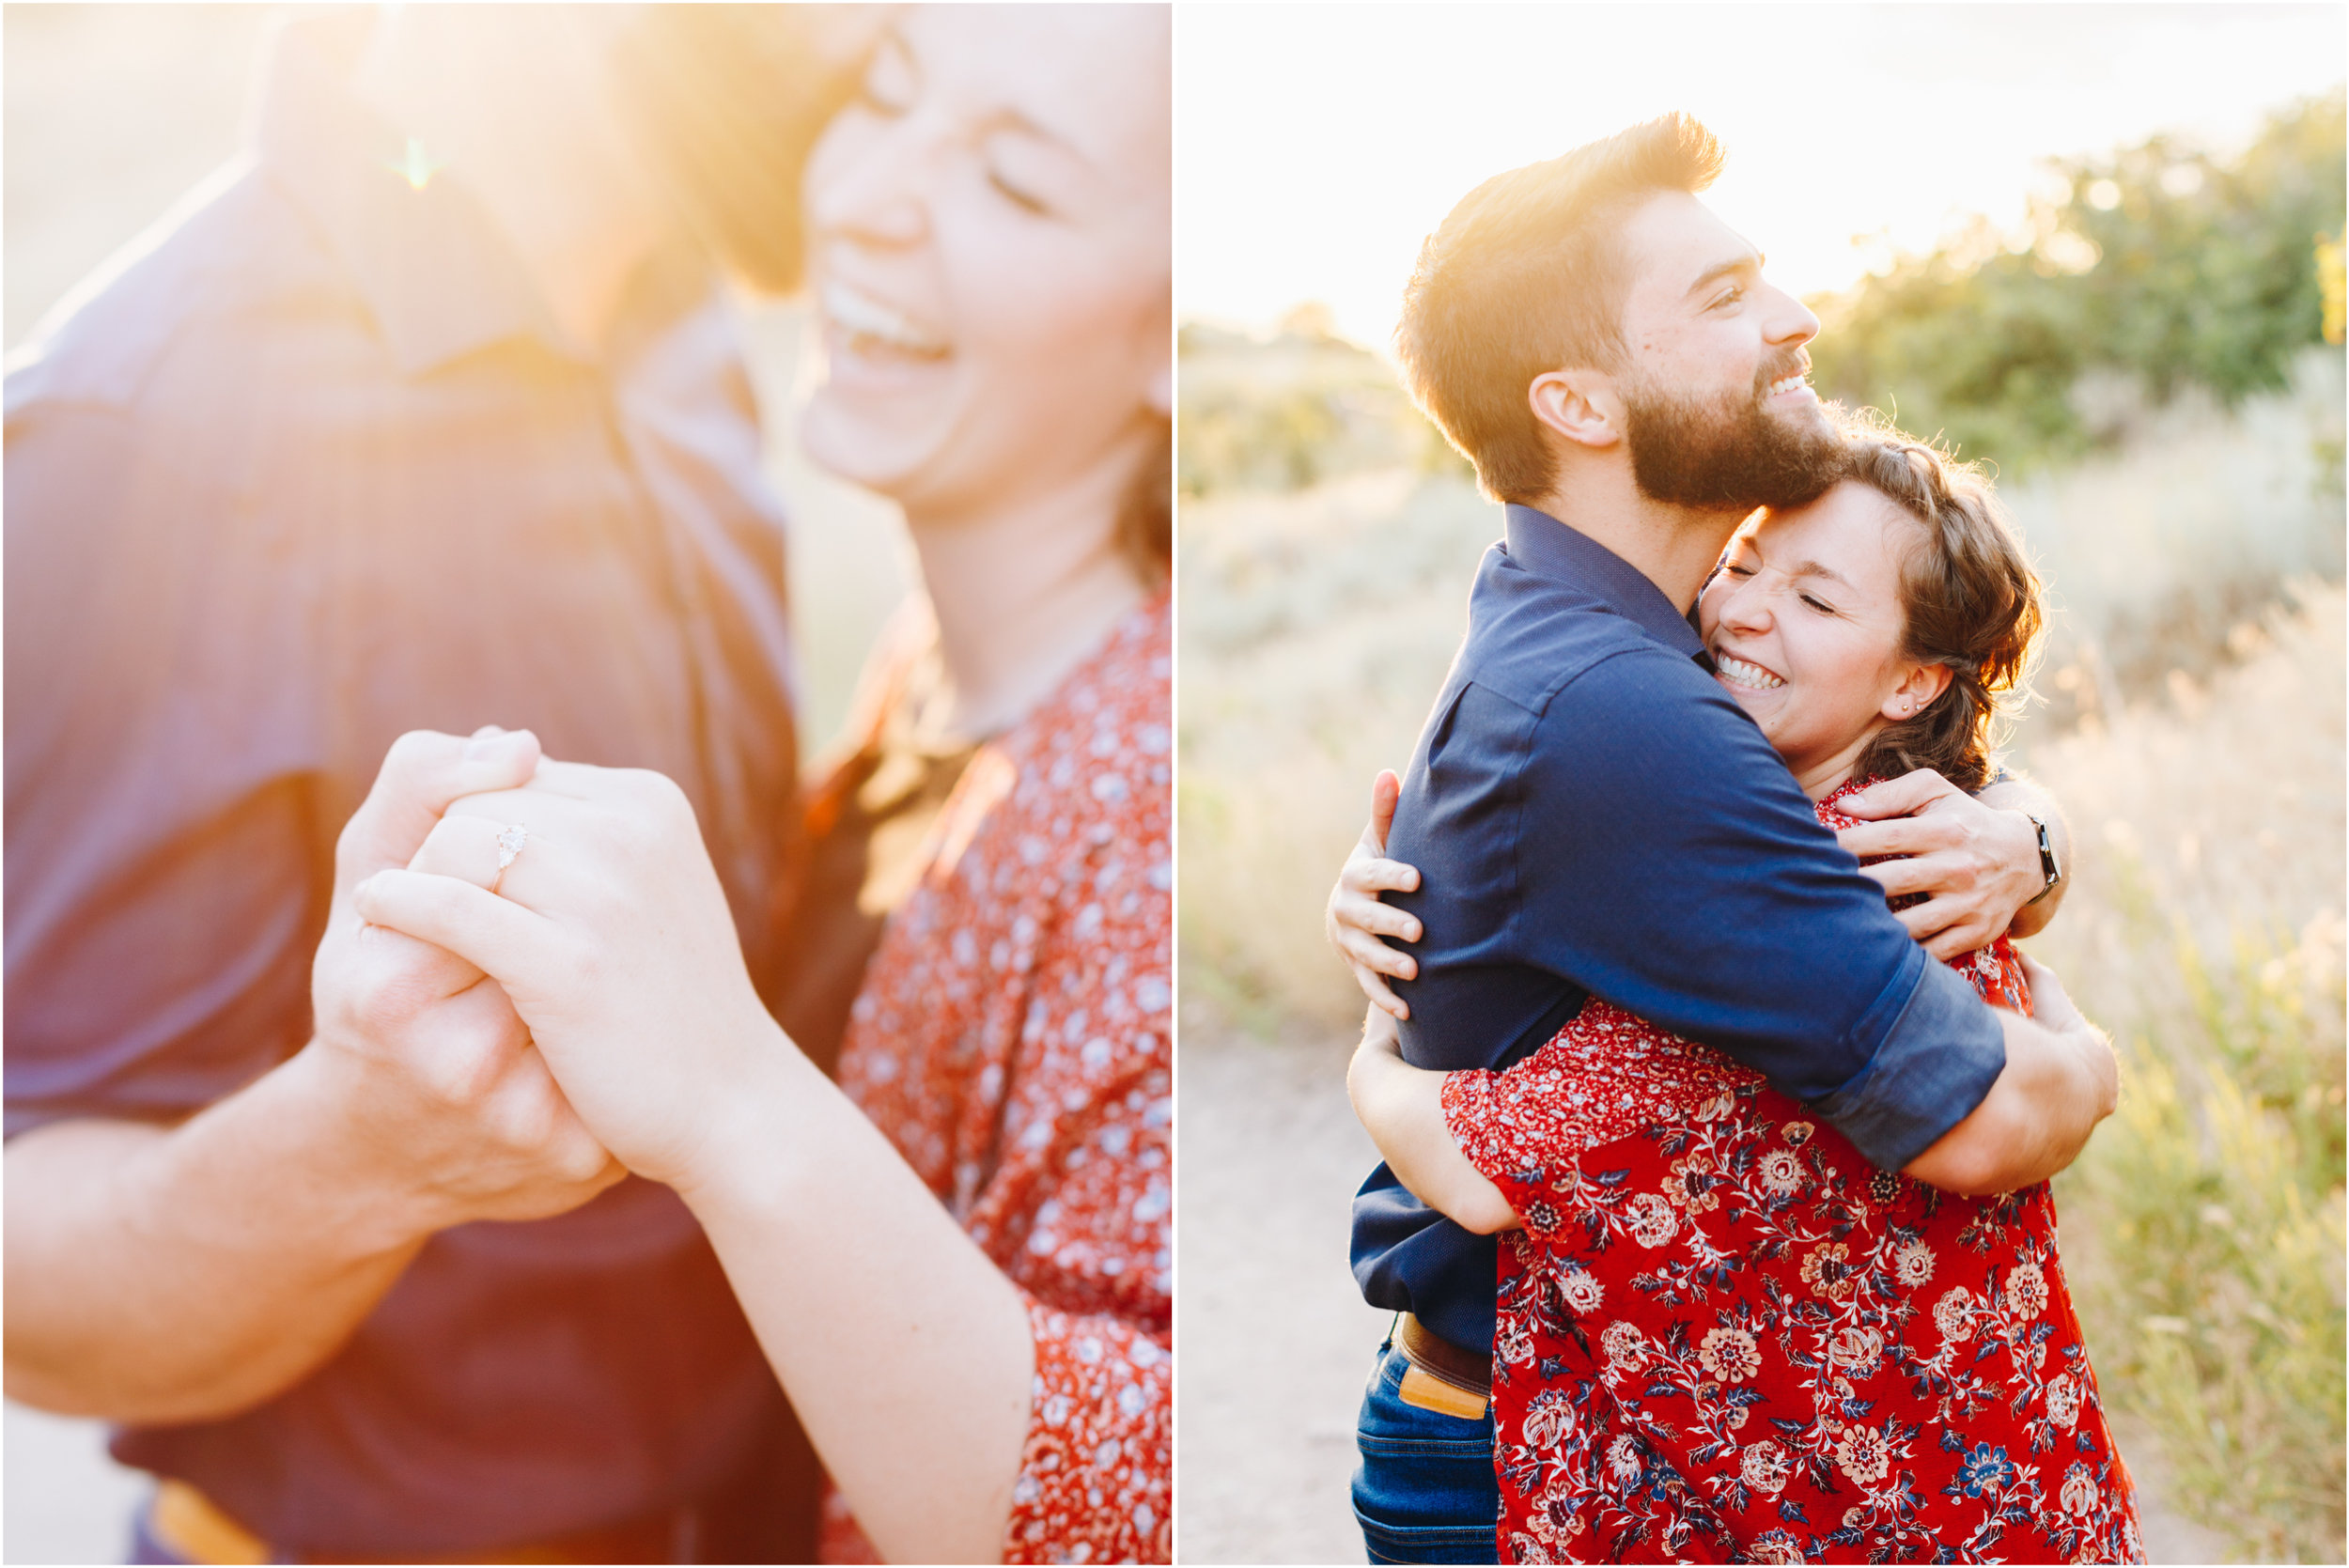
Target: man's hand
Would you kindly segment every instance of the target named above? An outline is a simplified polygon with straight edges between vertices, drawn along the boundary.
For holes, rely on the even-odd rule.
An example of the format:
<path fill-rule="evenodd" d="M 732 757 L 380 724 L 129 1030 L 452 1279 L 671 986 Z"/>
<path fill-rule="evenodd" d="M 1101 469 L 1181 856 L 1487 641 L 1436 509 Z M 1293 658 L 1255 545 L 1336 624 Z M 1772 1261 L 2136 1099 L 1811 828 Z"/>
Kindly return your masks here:
<path fill-rule="evenodd" d="M 1903 924 L 1936 958 L 1948 959 L 1978 948 L 2009 932 L 2021 909 L 2046 889 L 2035 828 L 2022 810 L 2007 810 L 1968 795 L 1931 769 L 1921 769 L 1874 785 L 1841 803 L 1844 811 L 1866 821 L 1838 833 L 1839 843 L 1859 857 L 1899 856 L 1861 868 L 1884 887 L 1889 897 L 1923 893 L 1927 901 L 1894 912 Z"/>
<path fill-rule="evenodd" d="M 1375 779 L 1371 818 L 1342 870 L 1325 908 L 1325 933 L 1373 1005 L 1398 1019 L 1408 1018 L 1408 1007 L 1388 986 L 1384 977 L 1415 978 L 1416 960 L 1379 939 L 1383 935 L 1416 942 L 1423 931 L 1416 918 L 1377 897 L 1381 891 L 1415 891 L 1420 883 L 1416 868 L 1385 858 L 1385 846 L 1399 794 L 1399 780 L 1392 770 L 1382 770 Z"/>
<path fill-rule="evenodd" d="M 407 865 L 490 887 L 497 877 L 495 846 L 435 833 L 443 811 L 459 796 L 528 780 L 540 759 L 530 733 L 487 730 L 470 738 L 415 731 L 394 743 L 373 789 L 338 841 L 335 904 L 313 970 L 313 1071 L 384 1193 L 381 1220 L 392 1228 L 431 1231 L 473 1220 L 538 1219 L 577 1207 L 626 1174 L 578 1121 L 497 983 L 454 954 L 391 930 L 366 924 L 351 908 L 351 890 L 378 871 Z"/>
<path fill-rule="evenodd" d="M 534 737 L 486 732 L 473 739 L 420 734 L 402 738 L 338 845 L 338 892 L 313 974 L 318 1034 L 289 1061 L 177 1126 L 90 1119 L 52 1122 L 10 1141 L 6 1153 L 7 1380 L 8 1395 L 52 1410 L 141 1424 L 223 1419 L 283 1392 L 337 1352 L 435 1230 L 472 1219 L 547 1215 L 586 1201 L 621 1174 L 562 1101 L 497 988 L 455 956 L 387 931 L 365 929 L 350 904 L 350 888 L 373 868 L 406 865 L 457 796 L 526 782 L 539 762 Z M 486 884 L 496 870 L 459 846 L 427 866 Z"/>

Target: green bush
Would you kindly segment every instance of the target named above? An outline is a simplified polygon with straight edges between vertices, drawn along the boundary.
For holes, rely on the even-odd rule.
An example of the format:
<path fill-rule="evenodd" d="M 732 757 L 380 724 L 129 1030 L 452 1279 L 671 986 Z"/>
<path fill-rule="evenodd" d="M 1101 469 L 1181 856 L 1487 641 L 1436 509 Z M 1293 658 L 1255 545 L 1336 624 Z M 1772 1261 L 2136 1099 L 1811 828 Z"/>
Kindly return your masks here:
<path fill-rule="evenodd" d="M 2077 394 L 2084 379 L 2100 372 L 2131 383 L 2156 405 L 2190 384 L 2206 388 L 2231 408 L 2251 394 L 2282 389 L 2295 356 L 2326 338 L 2323 244 L 2343 231 L 2344 100 L 2339 92 L 2279 111 L 2248 150 L 2223 163 L 2160 136 L 2106 156 L 2055 162 L 2066 194 L 2033 205 L 2028 239 L 2000 236 L 1985 222 L 1836 296 L 1814 301 L 1826 328 L 1812 349 L 1823 395 L 1894 411 L 1905 428 L 1943 435 L 1969 456 L 1992 458 L 2009 474 L 2109 444 L 2123 432 Z"/>

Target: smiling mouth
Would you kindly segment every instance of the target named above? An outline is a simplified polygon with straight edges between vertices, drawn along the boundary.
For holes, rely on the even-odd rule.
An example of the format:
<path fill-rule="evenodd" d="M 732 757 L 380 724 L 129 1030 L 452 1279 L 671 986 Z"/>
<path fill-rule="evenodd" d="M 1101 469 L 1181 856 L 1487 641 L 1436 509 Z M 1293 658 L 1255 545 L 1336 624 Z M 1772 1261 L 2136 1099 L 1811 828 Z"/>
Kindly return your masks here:
<path fill-rule="evenodd" d="M 951 348 L 945 340 L 879 299 L 836 280 L 828 280 L 820 292 L 820 307 L 829 324 L 844 334 L 851 350 L 869 356 L 888 356 L 931 361 L 946 359 Z"/>
<path fill-rule="evenodd" d="M 1797 349 L 1789 361 L 1788 372 L 1766 384 L 1763 395 L 1765 400 L 1797 392 L 1814 392 L 1809 385 L 1809 378 L 1813 368 L 1806 349 Z"/>
<path fill-rule="evenodd" d="M 1716 673 L 1725 683 L 1748 690 L 1769 691 L 1783 688 L 1786 683 L 1782 678 L 1760 666 L 1716 650 L 1715 654 Z"/>

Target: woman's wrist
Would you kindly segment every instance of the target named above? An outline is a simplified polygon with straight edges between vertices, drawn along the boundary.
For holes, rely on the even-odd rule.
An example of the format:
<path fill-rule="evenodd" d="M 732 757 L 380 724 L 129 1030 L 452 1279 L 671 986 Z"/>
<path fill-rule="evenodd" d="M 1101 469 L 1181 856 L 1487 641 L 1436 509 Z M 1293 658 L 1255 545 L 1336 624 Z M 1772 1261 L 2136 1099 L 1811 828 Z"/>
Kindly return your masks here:
<path fill-rule="evenodd" d="M 820 1161 L 816 1134 L 828 1100 L 846 1103 L 837 1087 L 815 1067 L 778 1024 L 764 1017 L 750 1029 L 736 1056 L 744 1065 L 715 1099 L 709 1116 L 677 1171 L 668 1175 L 668 1182 L 695 1212 L 763 1205 L 786 1196 L 803 1180 L 804 1169 Z"/>

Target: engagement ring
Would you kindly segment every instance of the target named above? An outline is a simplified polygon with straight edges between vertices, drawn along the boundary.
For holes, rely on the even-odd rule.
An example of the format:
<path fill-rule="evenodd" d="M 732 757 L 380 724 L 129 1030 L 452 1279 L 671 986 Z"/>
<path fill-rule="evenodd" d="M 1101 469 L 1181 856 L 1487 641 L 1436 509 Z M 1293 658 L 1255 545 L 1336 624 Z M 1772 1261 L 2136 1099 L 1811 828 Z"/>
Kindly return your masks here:
<path fill-rule="evenodd" d="M 496 892 L 504 873 L 515 861 L 525 846 L 529 836 L 527 828 L 520 823 L 505 826 L 498 834 L 496 842 L 498 846 L 497 877 L 493 882 L 490 891 Z"/>

